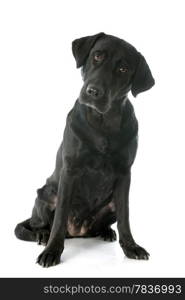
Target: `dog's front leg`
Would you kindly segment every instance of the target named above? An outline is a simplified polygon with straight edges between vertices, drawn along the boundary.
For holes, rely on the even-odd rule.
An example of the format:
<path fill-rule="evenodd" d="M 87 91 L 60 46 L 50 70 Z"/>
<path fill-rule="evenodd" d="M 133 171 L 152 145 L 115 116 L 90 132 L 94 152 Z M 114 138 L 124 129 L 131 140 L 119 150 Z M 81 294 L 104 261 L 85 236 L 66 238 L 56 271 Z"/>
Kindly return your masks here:
<path fill-rule="evenodd" d="M 129 220 L 129 190 L 130 188 L 131 174 L 129 170 L 126 174 L 123 174 L 119 176 L 117 183 L 115 187 L 114 195 L 114 199 L 116 208 L 117 219 L 117 223 L 119 235 L 119 239 L 120 245 L 122 248 L 126 256 L 130 258 L 137 259 L 148 259 L 149 255 L 145 249 L 136 244 L 133 238 L 130 227 Z"/>
<path fill-rule="evenodd" d="M 78 176 L 76 172 L 64 168 L 61 173 L 58 190 L 58 199 L 56 208 L 55 213 L 54 220 L 49 240 L 47 245 L 43 252 L 38 256 L 37 262 L 44 267 L 47 267 L 55 265 L 59 263 L 61 254 L 63 252 L 65 235 L 66 235 L 67 223 L 70 207 Z"/>

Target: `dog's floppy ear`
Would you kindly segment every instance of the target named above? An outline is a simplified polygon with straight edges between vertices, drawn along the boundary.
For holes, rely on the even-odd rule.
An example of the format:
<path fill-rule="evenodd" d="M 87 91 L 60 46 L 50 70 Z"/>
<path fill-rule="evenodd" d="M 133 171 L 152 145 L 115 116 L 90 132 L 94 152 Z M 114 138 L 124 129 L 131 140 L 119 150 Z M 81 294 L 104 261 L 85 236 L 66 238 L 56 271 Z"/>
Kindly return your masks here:
<path fill-rule="evenodd" d="M 98 33 L 98 34 L 90 36 L 83 37 L 75 40 L 72 43 L 72 51 L 76 61 L 77 68 L 82 67 L 80 66 L 84 65 L 85 61 L 88 56 L 91 49 L 94 45 L 96 41 L 100 38 L 106 34 L 102 33 Z"/>
<path fill-rule="evenodd" d="M 151 88 L 155 83 L 155 81 L 153 77 L 149 67 L 145 59 L 141 53 L 138 53 L 139 57 L 139 61 L 133 78 L 132 83 L 131 91 L 134 97 L 135 97 L 140 93 L 145 91 Z"/>

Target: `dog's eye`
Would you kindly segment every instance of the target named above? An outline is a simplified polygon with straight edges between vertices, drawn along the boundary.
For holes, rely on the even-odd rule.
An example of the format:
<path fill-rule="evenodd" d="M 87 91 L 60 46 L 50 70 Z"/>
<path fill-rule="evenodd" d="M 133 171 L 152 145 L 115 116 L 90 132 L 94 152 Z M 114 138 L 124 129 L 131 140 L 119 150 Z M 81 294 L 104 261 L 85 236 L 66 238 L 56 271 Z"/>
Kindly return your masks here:
<path fill-rule="evenodd" d="M 94 56 L 94 61 L 97 62 L 101 62 L 104 58 L 104 54 L 96 53 Z"/>
<path fill-rule="evenodd" d="M 129 70 L 125 67 L 120 67 L 119 70 L 119 72 L 124 73 L 125 73 Z"/>

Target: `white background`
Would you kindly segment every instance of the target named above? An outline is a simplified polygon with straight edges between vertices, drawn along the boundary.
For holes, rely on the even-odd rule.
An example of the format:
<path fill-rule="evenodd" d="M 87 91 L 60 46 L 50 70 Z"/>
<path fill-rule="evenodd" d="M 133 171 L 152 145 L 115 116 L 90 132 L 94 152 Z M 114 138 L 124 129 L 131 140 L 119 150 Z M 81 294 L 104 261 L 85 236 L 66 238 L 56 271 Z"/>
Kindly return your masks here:
<path fill-rule="evenodd" d="M 1 197 L 0 202 L 0 236 L 1 240 L 0 251 L 1 260 L 0 267 L 0 276 L 12 277 L 89 277 L 132 277 L 185 276 L 185 259 L 184 222 L 185 206 L 184 161 L 185 149 L 184 144 L 185 84 L 184 1 L 157 1 L 139 0 L 90 1 L 84 0 L 46 1 L 35 0 L 29 1 L 7 1 L 0 1 L 0 132 L 1 141 L 0 168 Z M 66 116 L 78 96 L 82 83 L 80 71 L 75 68 L 75 63 L 71 50 L 71 42 L 76 38 L 97 33 L 103 31 L 117 36 L 133 44 L 146 58 L 156 81 L 155 87 L 134 99 L 130 94 L 130 99 L 134 105 L 140 128 L 139 150 L 132 172 L 132 184 L 130 196 L 131 226 L 135 240 L 152 254 L 149 261 L 136 261 L 125 258 L 118 242 L 110 243 L 95 239 L 78 239 L 68 240 L 62 257 L 62 263 L 56 267 L 44 269 L 35 263 L 36 258 L 44 248 L 33 243 L 25 242 L 16 239 L 13 232 L 16 224 L 30 216 L 36 194 L 36 189 L 42 186 L 54 169 L 56 151 L 62 139 Z"/>

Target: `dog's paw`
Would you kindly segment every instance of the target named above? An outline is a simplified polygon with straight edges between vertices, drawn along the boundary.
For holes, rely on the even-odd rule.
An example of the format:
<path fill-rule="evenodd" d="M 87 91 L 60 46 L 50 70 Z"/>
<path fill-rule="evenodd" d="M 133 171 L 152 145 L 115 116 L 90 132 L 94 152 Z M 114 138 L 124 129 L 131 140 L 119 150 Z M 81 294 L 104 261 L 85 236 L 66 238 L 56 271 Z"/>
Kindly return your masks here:
<path fill-rule="evenodd" d="M 150 255 L 145 249 L 134 243 L 135 244 L 132 244 L 128 246 L 122 246 L 122 248 L 125 254 L 128 258 L 142 260 L 148 260 Z"/>
<path fill-rule="evenodd" d="M 117 238 L 116 233 L 112 228 L 108 227 L 104 229 L 100 232 L 100 236 L 103 240 L 104 238 L 104 241 L 111 241 L 111 242 L 116 240 Z"/>
<path fill-rule="evenodd" d="M 49 239 L 50 234 L 49 230 L 46 230 L 42 229 L 44 230 L 39 230 L 36 234 L 36 242 L 39 244 L 37 245 L 42 245 L 46 246 Z"/>
<path fill-rule="evenodd" d="M 57 252 L 54 252 L 50 250 L 45 249 L 39 256 L 40 257 L 38 257 L 36 262 L 43 267 L 47 267 L 54 266 L 60 263 L 60 256 L 62 255 Z"/>

